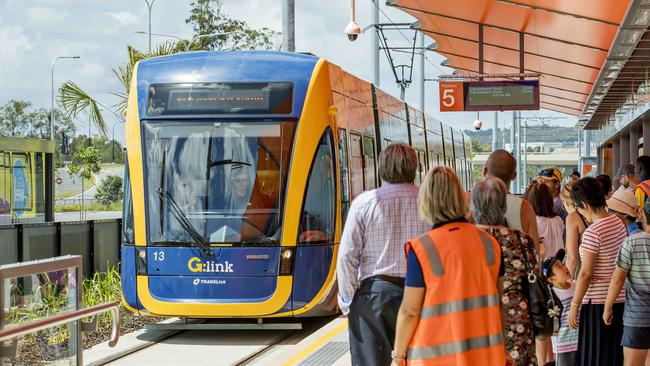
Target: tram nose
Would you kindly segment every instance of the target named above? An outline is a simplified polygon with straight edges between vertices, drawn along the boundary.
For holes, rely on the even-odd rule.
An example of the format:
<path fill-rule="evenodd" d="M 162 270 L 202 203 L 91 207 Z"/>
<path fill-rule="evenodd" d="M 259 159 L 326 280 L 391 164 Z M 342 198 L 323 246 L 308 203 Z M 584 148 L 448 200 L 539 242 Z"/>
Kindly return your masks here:
<path fill-rule="evenodd" d="M 173 299 L 178 302 L 189 301 L 212 302 L 228 302 L 244 300 L 254 302 L 272 296 L 276 289 L 277 283 L 276 277 L 280 272 L 282 248 L 277 247 L 248 248 L 233 247 L 215 249 L 215 256 L 207 256 L 197 248 L 146 248 L 147 259 L 146 264 L 150 292 L 156 298 Z"/>

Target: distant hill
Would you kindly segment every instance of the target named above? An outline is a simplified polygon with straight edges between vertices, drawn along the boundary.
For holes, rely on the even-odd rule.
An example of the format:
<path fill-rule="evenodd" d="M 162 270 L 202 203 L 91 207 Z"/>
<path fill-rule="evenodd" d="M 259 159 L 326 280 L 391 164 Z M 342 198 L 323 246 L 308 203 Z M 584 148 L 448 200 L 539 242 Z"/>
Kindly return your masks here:
<path fill-rule="evenodd" d="M 555 142 L 576 143 L 578 139 L 578 131 L 570 127 L 544 126 L 532 126 L 527 128 L 527 141 L 531 143 L 536 142 Z M 492 129 L 483 129 L 479 131 L 471 130 L 466 130 L 465 133 L 473 139 L 477 140 L 481 144 L 491 145 L 492 141 Z M 505 136 L 506 143 L 510 143 L 510 129 L 500 129 L 498 138 L 501 142 Z"/>

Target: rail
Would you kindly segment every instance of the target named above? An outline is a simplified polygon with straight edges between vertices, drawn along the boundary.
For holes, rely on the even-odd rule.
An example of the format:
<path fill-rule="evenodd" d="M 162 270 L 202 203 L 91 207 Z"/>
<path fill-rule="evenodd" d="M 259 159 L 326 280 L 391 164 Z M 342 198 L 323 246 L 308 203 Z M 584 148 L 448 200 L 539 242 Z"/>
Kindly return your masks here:
<path fill-rule="evenodd" d="M 119 302 L 113 302 L 98 305 L 46 318 L 0 331 L 0 342 L 5 341 L 59 325 L 83 319 L 110 311 L 112 312 L 112 326 L 111 335 L 109 343 L 109 347 L 114 347 L 117 343 L 119 339 Z"/>

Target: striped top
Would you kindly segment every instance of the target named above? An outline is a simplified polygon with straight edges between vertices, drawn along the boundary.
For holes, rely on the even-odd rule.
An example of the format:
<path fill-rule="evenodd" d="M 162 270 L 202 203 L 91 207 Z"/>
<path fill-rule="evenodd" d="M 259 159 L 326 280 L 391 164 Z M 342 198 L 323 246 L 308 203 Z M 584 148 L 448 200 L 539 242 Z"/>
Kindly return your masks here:
<path fill-rule="evenodd" d="M 553 288 L 554 291 L 562 302 L 563 308 L 560 323 L 560 327 L 556 335 L 552 337 L 553 353 L 565 353 L 575 351 L 578 349 L 578 330 L 570 328 L 568 324 L 568 315 L 575 290 L 575 285 L 572 281 L 571 287 L 567 289 Z"/>
<path fill-rule="evenodd" d="M 597 254 L 592 280 L 590 285 L 583 299 L 583 304 L 591 303 L 598 304 L 604 304 L 606 300 L 608 288 L 611 279 L 615 268 L 616 258 L 621 247 L 623 241 L 627 236 L 627 230 L 625 225 L 621 219 L 613 214 L 604 218 L 595 220 L 584 232 L 582 238 L 582 242 L 579 248 L 579 253 L 583 264 L 585 252 Z M 625 302 L 625 292 L 623 289 L 618 295 L 615 302 L 620 303 Z"/>
<path fill-rule="evenodd" d="M 623 243 L 616 264 L 620 268 L 628 273 L 626 284 L 627 291 L 625 308 L 623 318 L 624 325 L 638 327 L 650 327 L 650 234 L 643 232 L 626 239 Z"/>

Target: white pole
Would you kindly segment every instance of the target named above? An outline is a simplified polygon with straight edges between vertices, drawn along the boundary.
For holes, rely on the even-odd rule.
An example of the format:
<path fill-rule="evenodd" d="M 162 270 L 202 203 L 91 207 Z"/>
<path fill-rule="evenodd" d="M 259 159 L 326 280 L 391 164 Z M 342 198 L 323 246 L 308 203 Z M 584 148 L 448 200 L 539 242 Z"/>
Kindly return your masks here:
<path fill-rule="evenodd" d="M 420 110 L 425 113 L 425 75 L 426 77 L 425 68 L 425 53 L 426 51 L 424 47 L 425 41 L 425 34 L 422 32 L 420 32 L 420 36 L 419 45 L 421 54 L 420 57 L 420 68 L 421 72 L 420 85 Z"/>
<path fill-rule="evenodd" d="M 295 52 L 295 0 L 283 0 L 282 4 L 283 14 L 283 50 L 287 52 Z"/>
<path fill-rule="evenodd" d="M 498 149 L 498 140 L 497 142 L 498 136 L 498 111 L 495 111 L 494 116 L 494 121 L 492 135 L 492 151 L 494 151 Z"/>
<path fill-rule="evenodd" d="M 151 0 L 151 3 L 149 0 L 145 0 L 146 3 L 148 7 L 148 32 L 149 36 L 148 41 L 148 53 L 151 54 L 151 48 L 152 50 L 151 43 L 151 34 L 152 36 L 151 27 L 151 13 L 152 7 L 155 1 L 156 0 Z"/>
<path fill-rule="evenodd" d="M 527 139 L 527 120 L 524 120 L 523 134 L 524 148 L 524 158 L 523 179 L 523 184 L 524 190 L 526 186 L 527 188 L 528 182 L 528 164 L 527 160 L 528 156 Z"/>
<path fill-rule="evenodd" d="M 377 27 L 375 30 L 372 34 L 371 43 L 372 66 L 373 78 L 373 82 L 376 86 L 380 86 L 380 72 L 379 68 L 380 60 L 380 51 L 378 33 Z M 372 23 L 375 27 L 379 24 L 379 8 L 380 4 L 379 0 L 372 0 L 373 2 Z M 355 13 L 354 4 L 355 0 L 351 0 L 353 1 L 353 18 Z"/>

